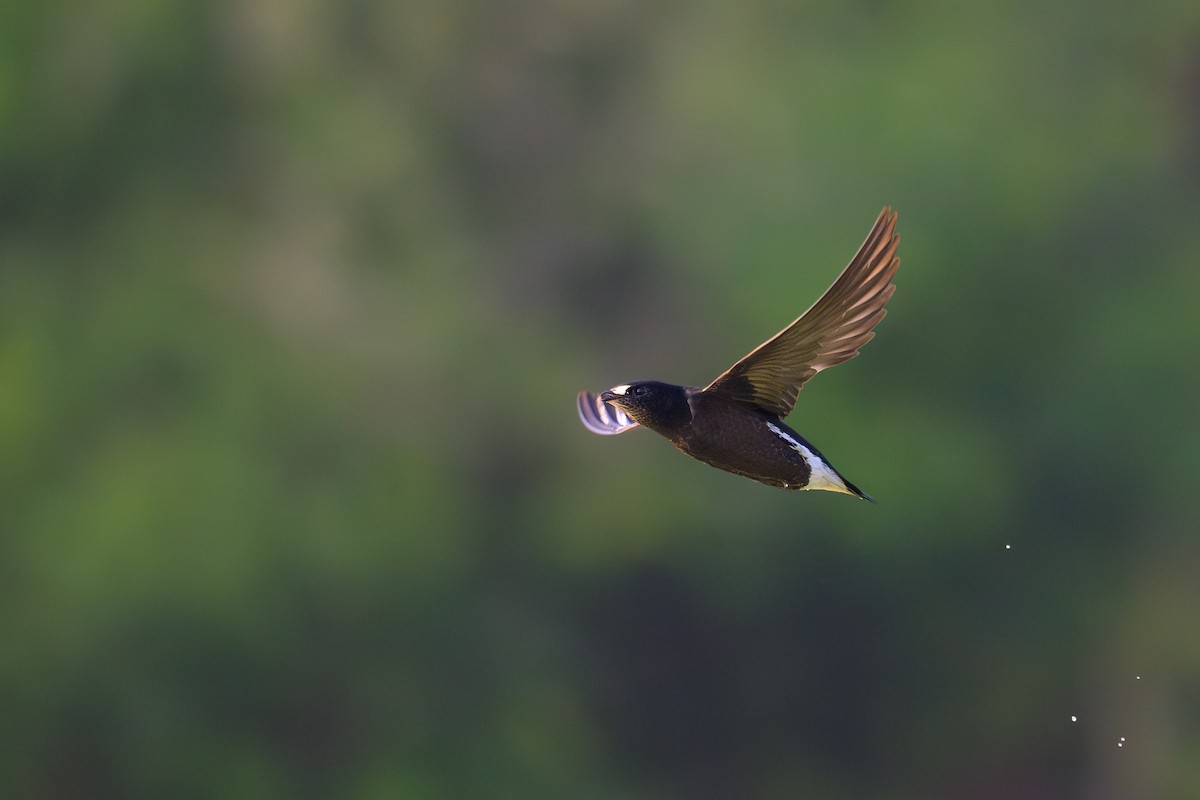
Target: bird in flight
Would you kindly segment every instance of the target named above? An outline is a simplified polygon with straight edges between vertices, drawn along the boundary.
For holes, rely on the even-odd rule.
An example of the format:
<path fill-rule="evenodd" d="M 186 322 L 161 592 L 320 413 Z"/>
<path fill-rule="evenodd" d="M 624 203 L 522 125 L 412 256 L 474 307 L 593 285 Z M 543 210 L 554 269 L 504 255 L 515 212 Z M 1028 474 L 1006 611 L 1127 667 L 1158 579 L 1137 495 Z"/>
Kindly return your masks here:
<path fill-rule="evenodd" d="M 595 434 L 616 435 L 641 426 L 661 434 L 681 452 L 714 467 L 776 487 L 791 490 L 826 490 L 873 499 L 843 477 L 814 446 L 781 421 L 792 411 L 802 386 L 818 372 L 853 358 L 874 335 L 872 330 L 886 314 L 885 305 L 896 289 L 892 281 L 900 262 L 897 256 L 896 214 L 884 207 L 863 245 L 833 284 L 812 307 L 785 328 L 749 353 L 703 389 L 643 380 L 619 385 L 597 395 L 586 391 L 578 394 L 578 411 L 583 424 Z"/>

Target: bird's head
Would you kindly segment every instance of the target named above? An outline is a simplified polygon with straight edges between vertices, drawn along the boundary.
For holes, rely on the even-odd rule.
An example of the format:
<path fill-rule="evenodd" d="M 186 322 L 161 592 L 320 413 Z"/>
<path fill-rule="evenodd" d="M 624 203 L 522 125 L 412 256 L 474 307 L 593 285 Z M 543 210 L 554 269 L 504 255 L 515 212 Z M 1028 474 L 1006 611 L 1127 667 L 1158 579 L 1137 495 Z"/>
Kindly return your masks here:
<path fill-rule="evenodd" d="M 665 432 L 687 423 L 692 416 L 684 387 L 653 381 L 640 381 L 616 386 L 600 394 L 602 400 L 620 409 L 640 424 L 650 429 Z"/>

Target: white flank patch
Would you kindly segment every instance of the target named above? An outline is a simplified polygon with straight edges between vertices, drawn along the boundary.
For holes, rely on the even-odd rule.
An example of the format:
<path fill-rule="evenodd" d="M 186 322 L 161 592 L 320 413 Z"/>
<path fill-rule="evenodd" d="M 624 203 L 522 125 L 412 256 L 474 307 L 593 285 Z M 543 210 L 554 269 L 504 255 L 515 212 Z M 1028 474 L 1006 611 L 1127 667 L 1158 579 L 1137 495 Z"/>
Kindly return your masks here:
<path fill-rule="evenodd" d="M 836 472 L 822 459 L 794 438 L 772 423 L 767 422 L 768 428 L 783 439 L 804 458 L 811 471 L 808 484 L 803 488 L 813 490 L 827 490 L 853 494 Z"/>
<path fill-rule="evenodd" d="M 626 395 L 630 387 L 628 384 L 623 384 L 611 388 L 609 391 L 616 395 L 622 396 Z"/>

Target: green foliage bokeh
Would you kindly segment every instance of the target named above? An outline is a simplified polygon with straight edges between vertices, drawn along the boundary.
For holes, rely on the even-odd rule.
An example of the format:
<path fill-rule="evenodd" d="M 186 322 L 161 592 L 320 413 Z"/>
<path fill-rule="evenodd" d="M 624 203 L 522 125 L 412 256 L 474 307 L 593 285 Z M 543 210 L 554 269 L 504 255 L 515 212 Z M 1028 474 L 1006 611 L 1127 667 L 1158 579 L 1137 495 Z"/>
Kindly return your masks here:
<path fill-rule="evenodd" d="M 0 794 L 5 797 L 704 798 L 1190 798 L 1200 793 L 1200 555 L 1193 485 L 1200 470 L 1200 56 L 1200 5 L 1162 0 L 1134 10 L 1118 4 L 600 2 L 131 2 L 14 4 L 0 33 L 0 610 Z M 791 423 L 881 503 L 775 491 L 686 460 L 648 433 L 599 440 L 576 422 L 573 394 L 641 377 L 701 385 L 804 309 L 838 273 L 885 203 L 900 211 L 902 269 L 889 316 L 861 357 L 806 386 Z"/>

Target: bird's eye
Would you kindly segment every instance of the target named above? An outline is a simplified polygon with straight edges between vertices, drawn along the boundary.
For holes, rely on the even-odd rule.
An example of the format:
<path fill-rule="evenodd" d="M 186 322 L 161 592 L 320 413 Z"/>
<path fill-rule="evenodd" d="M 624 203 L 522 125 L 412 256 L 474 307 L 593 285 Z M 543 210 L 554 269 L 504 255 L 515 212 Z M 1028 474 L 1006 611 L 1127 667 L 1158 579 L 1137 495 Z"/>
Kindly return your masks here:
<path fill-rule="evenodd" d="M 641 397 L 645 396 L 648 392 L 647 387 L 643 386 L 637 386 L 633 388 L 633 395 L 636 397 Z"/>

